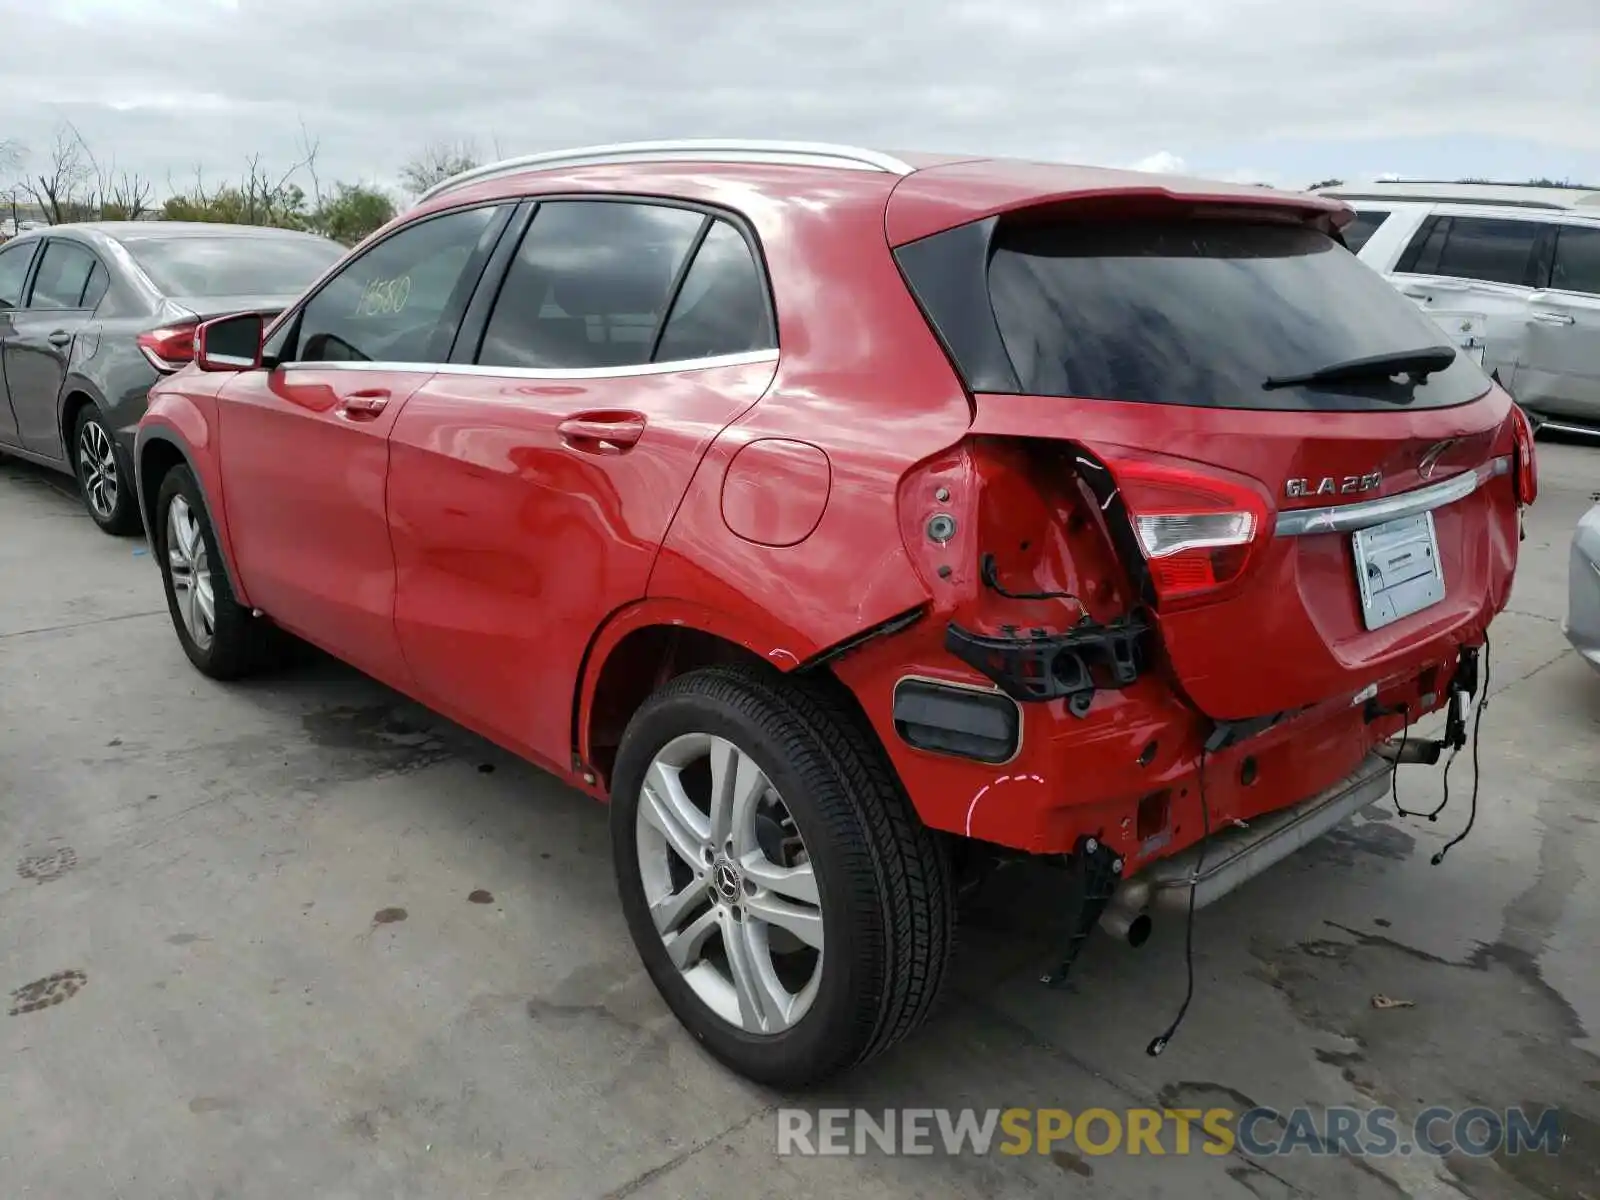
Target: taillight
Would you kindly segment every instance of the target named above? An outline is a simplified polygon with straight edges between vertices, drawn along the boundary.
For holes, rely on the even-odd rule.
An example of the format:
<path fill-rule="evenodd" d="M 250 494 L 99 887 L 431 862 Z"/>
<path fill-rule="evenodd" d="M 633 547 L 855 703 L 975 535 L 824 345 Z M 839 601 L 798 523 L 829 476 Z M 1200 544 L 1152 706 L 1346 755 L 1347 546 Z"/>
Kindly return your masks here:
<path fill-rule="evenodd" d="M 161 373 L 173 373 L 193 360 L 196 326 L 192 324 L 162 327 L 139 334 L 136 343 L 146 359 Z"/>
<path fill-rule="evenodd" d="M 1516 499 L 1520 506 L 1533 505 L 1538 493 L 1538 476 L 1534 433 L 1530 422 L 1520 405 L 1512 404 L 1514 450 L 1514 483 Z"/>
<path fill-rule="evenodd" d="M 1241 578 L 1269 522 L 1265 501 L 1255 489 L 1192 464 L 1140 455 L 1134 458 L 1109 463 L 1147 566 L 1159 602 L 1168 607 L 1205 598 Z"/>

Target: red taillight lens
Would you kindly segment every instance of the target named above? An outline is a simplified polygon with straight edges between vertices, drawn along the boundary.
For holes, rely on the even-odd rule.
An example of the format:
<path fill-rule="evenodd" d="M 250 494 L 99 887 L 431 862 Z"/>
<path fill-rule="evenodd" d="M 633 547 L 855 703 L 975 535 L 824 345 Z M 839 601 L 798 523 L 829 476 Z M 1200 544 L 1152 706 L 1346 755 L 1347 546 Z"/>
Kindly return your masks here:
<path fill-rule="evenodd" d="M 1538 493 L 1538 477 L 1535 441 L 1531 423 L 1519 405 L 1512 404 L 1514 451 L 1514 481 L 1516 498 L 1520 506 L 1533 505 Z"/>
<path fill-rule="evenodd" d="M 159 371 L 166 373 L 174 372 L 193 360 L 196 325 L 191 324 L 158 328 L 138 335 L 137 344 L 148 361 Z"/>
<path fill-rule="evenodd" d="M 1110 464 L 1160 602 L 1167 606 L 1203 599 L 1241 578 L 1267 525 L 1266 503 L 1255 489 L 1195 465 L 1143 456 Z"/>

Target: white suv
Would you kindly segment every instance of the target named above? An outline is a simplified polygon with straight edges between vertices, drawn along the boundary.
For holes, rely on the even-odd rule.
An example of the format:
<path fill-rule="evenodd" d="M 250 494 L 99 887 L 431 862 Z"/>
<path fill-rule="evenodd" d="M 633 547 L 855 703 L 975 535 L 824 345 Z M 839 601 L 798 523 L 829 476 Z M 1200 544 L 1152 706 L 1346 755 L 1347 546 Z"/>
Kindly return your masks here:
<path fill-rule="evenodd" d="M 1600 191 L 1535 186 L 1399 182 L 1317 189 L 1343 199 L 1359 213 L 1344 235 L 1352 250 L 1414 300 L 1501 381 L 1539 426 L 1590 433 L 1600 432 Z"/>

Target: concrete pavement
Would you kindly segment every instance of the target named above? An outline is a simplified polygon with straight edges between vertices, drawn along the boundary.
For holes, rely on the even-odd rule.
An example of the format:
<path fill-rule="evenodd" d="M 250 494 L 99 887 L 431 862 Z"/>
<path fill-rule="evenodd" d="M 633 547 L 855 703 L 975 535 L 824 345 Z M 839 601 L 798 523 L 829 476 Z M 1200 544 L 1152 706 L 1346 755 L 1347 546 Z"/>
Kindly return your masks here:
<path fill-rule="evenodd" d="M 1137 953 L 1096 937 L 1068 994 L 1044 991 L 1035 978 L 1064 929 L 1058 880 L 1027 868 L 1001 874 L 978 898 L 964 926 L 956 982 L 934 1025 L 876 1065 L 803 1102 L 808 1106 L 1291 1107 L 1298 1104 L 1558 1106 L 1569 1114 L 1564 1152 L 1505 1160 L 1056 1154 L 778 1159 L 774 1095 L 728 1076 L 681 1032 L 639 968 L 614 898 L 603 808 L 359 675 L 321 658 L 268 678 L 222 687 L 193 672 L 171 632 L 156 570 L 142 544 L 96 532 L 63 479 L 0 458 L 0 999 L 0 1175 L 0 1196 L 166 1198 L 606 1196 L 938 1197 L 1055 1195 L 1079 1189 L 1110 1197 L 1454 1196 L 1600 1198 L 1600 955 L 1600 680 L 1562 640 L 1567 537 L 1600 480 L 1600 448 L 1541 443 L 1544 494 L 1531 516 L 1513 608 L 1495 624 L 1476 831 L 1438 868 L 1427 857 L 1465 822 L 1473 772 L 1467 755 L 1454 767 L 1451 804 L 1435 825 L 1377 806 L 1198 917 L 1195 953 L 1198 992 L 1182 1034 L 1159 1060 L 1144 1055 L 1183 993 L 1183 929 L 1170 923 Z M 1399 776 L 1408 803 L 1439 796 L 1438 771 L 1412 766 Z M 1413 1002 L 1410 1008 L 1374 1009 L 1375 993 Z"/>

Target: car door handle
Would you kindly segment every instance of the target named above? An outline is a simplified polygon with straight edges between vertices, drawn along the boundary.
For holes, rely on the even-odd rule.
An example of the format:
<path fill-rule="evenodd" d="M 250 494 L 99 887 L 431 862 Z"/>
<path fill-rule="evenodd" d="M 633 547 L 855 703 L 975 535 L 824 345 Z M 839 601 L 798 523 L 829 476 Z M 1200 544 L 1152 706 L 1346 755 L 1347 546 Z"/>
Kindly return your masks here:
<path fill-rule="evenodd" d="M 1575 318 L 1569 314 L 1557 312 L 1537 310 L 1532 313 L 1533 319 L 1542 323 L 1565 326 L 1575 324 Z"/>
<path fill-rule="evenodd" d="M 72 336 L 69 332 L 62 330 L 58 330 L 50 333 L 47 338 L 50 345 L 60 348 L 66 347 L 72 341 Z"/>
<path fill-rule="evenodd" d="M 348 418 L 360 420 L 373 418 L 382 412 L 390 398 L 390 391 L 374 389 L 354 392 L 341 397 L 337 410 Z"/>
<path fill-rule="evenodd" d="M 646 423 L 644 415 L 634 412 L 607 412 L 582 414 L 561 421 L 556 428 L 565 444 L 578 451 L 601 454 L 623 452 L 635 445 L 641 439 Z"/>

